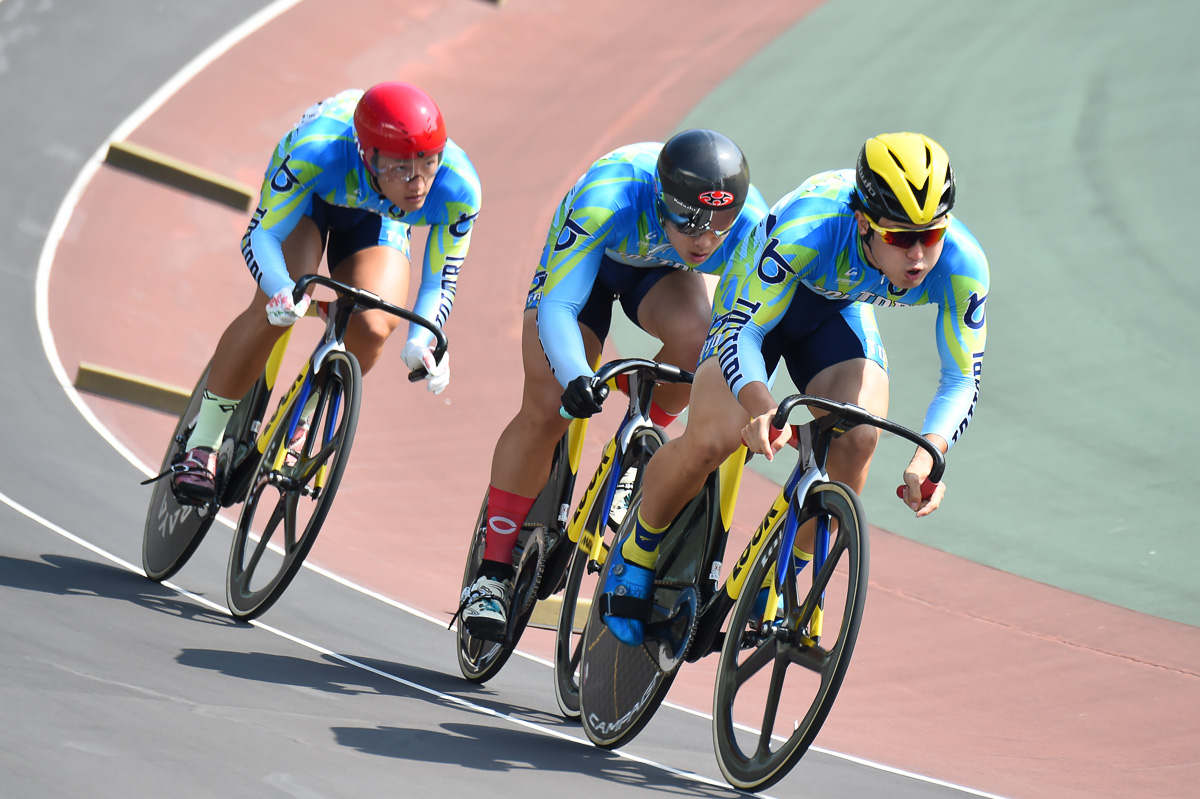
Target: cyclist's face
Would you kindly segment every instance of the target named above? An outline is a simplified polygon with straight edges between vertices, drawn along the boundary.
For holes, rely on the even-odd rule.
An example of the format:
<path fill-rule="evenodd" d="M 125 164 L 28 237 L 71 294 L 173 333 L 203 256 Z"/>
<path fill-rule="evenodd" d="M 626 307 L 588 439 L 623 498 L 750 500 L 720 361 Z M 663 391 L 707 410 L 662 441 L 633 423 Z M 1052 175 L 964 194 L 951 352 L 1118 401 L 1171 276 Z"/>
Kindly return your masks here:
<path fill-rule="evenodd" d="M 415 211 L 420 209 L 424 203 L 440 165 L 441 155 L 437 154 L 413 159 L 398 159 L 380 154 L 374 160 L 372 169 L 383 195 L 404 211 Z"/>
<path fill-rule="evenodd" d="M 671 221 L 664 221 L 663 228 L 669 242 L 689 266 L 698 266 L 708 259 L 724 240 L 737 216 L 737 212 L 720 212 L 713 215 L 712 226 L 722 232 L 707 230 L 693 236 L 684 235 Z"/>
<path fill-rule="evenodd" d="M 885 243 L 879 233 L 873 232 L 867 217 L 860 211 L 855 211 L 860 236 L 873 233 L 863 246 L 869 262 L 882 273 L 896 288 L 909 289 L 919 286 L 938 261 L 944 245 L 944 238 L 929 246 L 922 245 L 918 240 L 910 247 L 906 248 Z M 878 221 L 880 227 L 888 228 L 920 230 L 925 228 L 885 218 Z M 928 227 L 936 227 L 945 223 L 945 216 L 936 218 Z"/>

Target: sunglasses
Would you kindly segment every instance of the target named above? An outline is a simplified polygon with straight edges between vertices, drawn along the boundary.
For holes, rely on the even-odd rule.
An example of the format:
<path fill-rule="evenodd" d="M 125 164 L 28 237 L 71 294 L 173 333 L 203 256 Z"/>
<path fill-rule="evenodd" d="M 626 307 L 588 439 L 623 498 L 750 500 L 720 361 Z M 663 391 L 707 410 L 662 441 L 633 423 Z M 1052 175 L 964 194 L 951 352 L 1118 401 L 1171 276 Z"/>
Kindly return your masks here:
<path fill-rule="evenodd" d="M 691 217 L 685 216 L 672 212 L 659 197 L 658 208 L 662 220 L 669 223 L 682 235 L 689 238 L 696 238 L 709 231 L 720 238 L 728 234 L 737 218 L 736 214 L 730 222 L 730 226 L 723 229 L 714 229 L 711 225 L 712 216 L 709 214 L 709 221 L 703 223 L 698 221 L 702 214 Z"/>
<path fill-rule="evenodd" d="M 930 247 L 942 240 L 948 228 L 950 218 L 948 214 L 943 222 L 935 227 L 919 229 L 899 228 L 885 228 L 879 225 L 868 216 L 864 215 L 872 229 L 880 233 L 882 240 L 887 244 L 905 249 L 909 249 L 919 242 L 925 247 Z"/>

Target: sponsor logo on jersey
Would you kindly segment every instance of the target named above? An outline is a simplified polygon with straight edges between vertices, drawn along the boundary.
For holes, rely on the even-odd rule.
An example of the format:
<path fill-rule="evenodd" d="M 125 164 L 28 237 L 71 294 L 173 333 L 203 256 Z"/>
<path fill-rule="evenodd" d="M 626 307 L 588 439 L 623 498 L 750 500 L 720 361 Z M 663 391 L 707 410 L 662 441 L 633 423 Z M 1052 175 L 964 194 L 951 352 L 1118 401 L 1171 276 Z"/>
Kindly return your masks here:
<path fill-rule="evenodd" d="M 964 313 L 963 320 L 965 325 L 972 330 L 979 330 L 984 326 L 985 318 L 984 305 L 987 299 L 987 295 L 980 297 L 973 292 L 968 300 L 967 308 Z"/>
<path fill-rule="evenodd" d="M 570 209 L 568 212 L 554 246 L 554 251 L 559 252 L 571 248 L 581 237 L 585 238 L 589 235 L 586 229 L 572 218 L 574 209 Z"/>
<path fill-rule="evenodd" d="M 469 215 L 465 214 L 460 214 L 460 218 L 449 226 L 449 231 L 453 237 L 460 238 L 465 236 L 470 232 L 472 225 L 479 213 Z"/>

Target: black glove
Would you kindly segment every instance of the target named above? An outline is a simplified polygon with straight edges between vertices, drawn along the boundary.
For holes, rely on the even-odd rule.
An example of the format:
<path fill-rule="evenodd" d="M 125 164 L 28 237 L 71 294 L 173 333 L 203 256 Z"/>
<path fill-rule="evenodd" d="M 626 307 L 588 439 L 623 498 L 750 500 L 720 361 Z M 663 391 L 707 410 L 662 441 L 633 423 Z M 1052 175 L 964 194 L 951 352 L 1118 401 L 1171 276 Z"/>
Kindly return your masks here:
<path fill-rule="evenodd" d="M 593 378 L 586 375 L 580 375 L 569 382 L 562 395 L 561 402 L 562 407 L 572 418 L 588 418 L 601 410 L 601 404 L 608 394 L 609 388 L 603 384 L 593 387 Z"/>

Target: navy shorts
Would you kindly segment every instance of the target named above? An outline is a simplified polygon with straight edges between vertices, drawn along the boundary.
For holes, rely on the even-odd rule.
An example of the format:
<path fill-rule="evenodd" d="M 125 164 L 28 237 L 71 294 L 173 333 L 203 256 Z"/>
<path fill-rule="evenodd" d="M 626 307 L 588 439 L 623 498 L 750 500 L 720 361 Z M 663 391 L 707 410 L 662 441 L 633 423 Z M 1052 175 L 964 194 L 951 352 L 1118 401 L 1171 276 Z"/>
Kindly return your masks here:
<path fill-rule="evenodd" d="M 409 241 L 409 226 L 398 220 L 385 217 L 367 210 L 347 208 L 330 204 L 315 195 L 311 199 L 311 206 L 307 215 L 317 227 L 326 248 L 326 259 L 331 275 L 335 268 L 356 252 L 376 246 L 388 246 L 401 251 L 406 258 L 410 256 Z"/>
<path fill-rule="evenodd" d="M 645 296 L 658 281 L 676 270 L 668 266 L 648 268 L 628 266 L 605 256 L 600 265 L 595 283 L 578 316 L 579 323 L 587 326 L 603 342 L 607 336 L 611 325 L 613 302 L 619 300 L 626 316 L 640 328 L 637 311 Z"/>
<path fill-rule="evenodd" d="M 871 306 L 849 300 L 830 300 L 800 285 L 796 291 L 783 318 L 763 339 L 762 352 L 767 374 L 773 373 L 782 356 L 795 387 L 805 392 L 810 381 L 825 368 L 845 361 L 864 358 L 875 361 L 887 372 L 887 360 Z"/>

